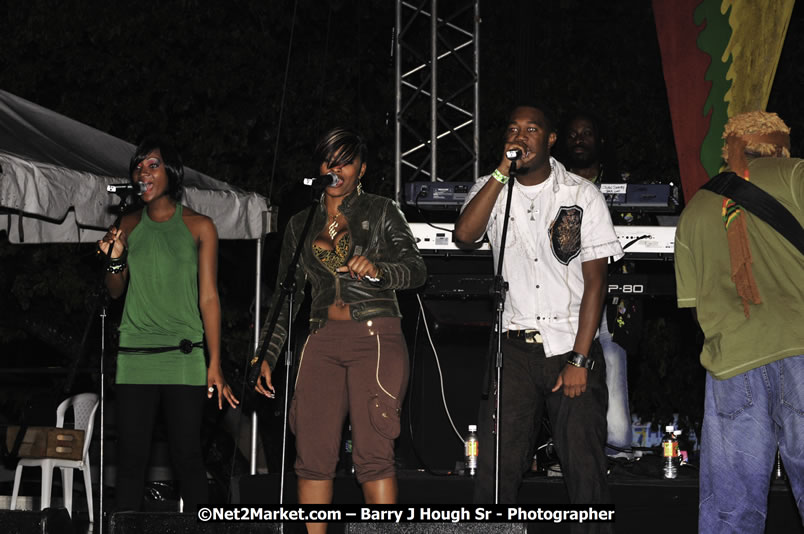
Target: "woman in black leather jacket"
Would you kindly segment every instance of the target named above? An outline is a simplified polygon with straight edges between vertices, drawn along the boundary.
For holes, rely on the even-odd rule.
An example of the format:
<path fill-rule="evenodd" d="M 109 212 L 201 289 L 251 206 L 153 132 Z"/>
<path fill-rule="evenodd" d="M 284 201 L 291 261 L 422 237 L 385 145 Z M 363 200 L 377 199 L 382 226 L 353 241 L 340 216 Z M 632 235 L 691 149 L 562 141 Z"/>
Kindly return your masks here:
<path fill-rule="evenodd" d="M 290 413 L 290 425 L 296 437 L 299 503 L 315 504 L 330 503 L 343 423 L 348 412 L 351 423 L 355 472 L 367 503 L 395 503 L 397 490 L 392 443 L 400 431 L 399 415 L 408 377 L 408 359 L 395 290 L 420 286 L 425 282 L 426 270 L 410 230 L 398 206 L 390 199 L 362 192 L 360 182 L 366 170 L 366 147 L 360 135 L 337 127 L 326 134 L 314 150 L 319 174 L 333 173 L 338 179 L 324 191 L 320 203 L 308 209 L 316 210 L 309 234 L 303 244 L 296 284 L 294 318 L 301 302 L 306 281 L 312 286 L 311 331 L 302 351 Z M 272 398 L 271 370 L 285 341 L 289 316 L 286 308 L 279 317 L 256 388 L 259 393 Z M 285 233 L 279 268 L 279 281 L 286 271 L 308 213 L 306 209 L 291 218 Z M 263 329 L 260 345 L 268 333 Z"/>

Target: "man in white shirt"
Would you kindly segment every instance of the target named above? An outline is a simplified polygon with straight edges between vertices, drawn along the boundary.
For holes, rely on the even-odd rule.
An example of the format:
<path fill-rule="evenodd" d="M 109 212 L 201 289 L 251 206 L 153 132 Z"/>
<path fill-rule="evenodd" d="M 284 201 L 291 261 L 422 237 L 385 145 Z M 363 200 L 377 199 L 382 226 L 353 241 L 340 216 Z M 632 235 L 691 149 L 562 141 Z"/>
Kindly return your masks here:
<path fill-rule="evenodd" d="M 571 502 L 579 504 L 609 503 L 605 457 L 607 391 L 605 381 L 605 366 L 597 332 L 604 300 L 608 257 L 619 259 L 623 254 L 604 199 L 592 182 L 566 171 L 549 153 L 557 138 L 551 119 L 542 107 L 520 106 L 512 111 L 505 135 L 505 151 L 517 149 L 522 152 L 513 192 L 502 276 L 509 285 L 503 316 L 503 359 L 501 393 L 500 503 L 515 503 L 523 474 L 529 466 L 536 429 L 545 407 L 553 428 L 553 437 Z M 480 178 L 469 192 L 455 229 L 455 240 L 469 243 L 478 241 L 487 233 L 496 261 L 501 243 L 510 161 L 504 157 L 492 175 Z M 479 441 L 487 444 L 480 456 L 475 492 L 476 503 L 489 503 L 494 501 L 493 396 L 481 407 Z M 606 524 L 587 524 L 580 527 L 605 530 Z"/>

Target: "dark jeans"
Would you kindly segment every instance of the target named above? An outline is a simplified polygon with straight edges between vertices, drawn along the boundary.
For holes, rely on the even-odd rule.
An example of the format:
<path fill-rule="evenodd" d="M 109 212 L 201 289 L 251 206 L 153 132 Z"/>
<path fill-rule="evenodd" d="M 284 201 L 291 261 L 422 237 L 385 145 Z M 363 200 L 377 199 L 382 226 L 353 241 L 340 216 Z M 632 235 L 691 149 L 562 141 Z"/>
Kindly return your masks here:
<path fill-rule="evenodd" d="M 202 386 L 164 385 L 140 385 L 117 384 L 116 391 L 117 460 L 116 509 L 137 511 L 141 509 L 153 430 L 157 417 L 157 409 L 161 406 L 164 417 L 172 463 L 180 484 L 180 494 L 184 502 L 184 510 L 194 513 L 197 505 L 208 502 L 208 490 L 206 472 L 202 459 L 200 430 L 206 388 Z"/>
<path fill-rule="evenodd" d="M 593 342 L 590 357 L 596 361 L 594 370 L 588 371 L 587 391 L 578 397 L 572 398 L 566 397 L 561 390 L 551 393 L 560 372 L 566 364 L 566 358 L 559 356 L 546 358 L 541 344 L 531 344 L 503 337 L 503 353 L 501 414 L 499 503 L 514 505 L 524 473 L 530 465 L 537 430 L 540 426 L 545 407 L 553 429 L 553 438 L 571 504 L 601 504 L 611 502 L 606 480 L 607 460 L 604 451 L 607 432 L 606 412 L 607 408 L 606 368 L 599 340 Z M 478 503 L 494 503 L 494 436 L 493 432 L 494 396 L 490 395 L 489 399 L 481 403 L 479 418 L 479 435 L 480 453 L 474 500 Z M 600 528 L 605 524 L 590 524 L 591 527 Z"/>

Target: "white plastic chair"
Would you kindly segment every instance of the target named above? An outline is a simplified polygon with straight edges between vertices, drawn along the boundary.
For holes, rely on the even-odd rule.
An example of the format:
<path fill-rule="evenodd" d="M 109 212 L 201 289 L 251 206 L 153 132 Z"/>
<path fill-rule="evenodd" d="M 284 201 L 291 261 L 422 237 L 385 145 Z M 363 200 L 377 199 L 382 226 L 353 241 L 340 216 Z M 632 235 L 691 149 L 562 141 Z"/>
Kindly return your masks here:
<path fill-rule="evenodd" d="M 38 466 L 42 469 L 41 492 L 41 509 L 49 508 L 51 500 L 53 467 L 61 468 L 63 497 L 65 507 L 71 517 L 72 513 L 73 469 L 80 469 L 83 473 L 90 522 L 94 522 L 92 487 L 89 459 L 89 449 L 92 438 L 95 414 L 99 405 L 99 396 L 94 393 L 82 393 L 66 399 L 58 406 L 56 426 L 61 428 L 64 424 L 64 417 L 68 408 L 72 406 L 74 413 L 74 428 L 86 431 L 83 449 L 82 460 L 71 460 L 52 458 L 24 458 L 19 460 L 16 469 L 10 510 L 16 509 L 16 505 L 23 467 L 33 467 Z"/>

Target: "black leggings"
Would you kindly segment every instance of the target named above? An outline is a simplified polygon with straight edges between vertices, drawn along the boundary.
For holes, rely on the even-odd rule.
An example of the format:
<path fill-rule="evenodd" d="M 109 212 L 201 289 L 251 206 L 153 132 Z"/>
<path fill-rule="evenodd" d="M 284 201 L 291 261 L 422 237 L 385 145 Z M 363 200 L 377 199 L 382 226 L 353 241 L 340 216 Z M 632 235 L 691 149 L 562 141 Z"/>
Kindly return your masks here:
<path fill-rule="evenodd" d="M 207 478 L 201 452 L 200 431 L 206 389 L 202 386 L 168 385 L 143 385 L 117 384 L 116 389 L 117 462 L 116 509 L 137 511 L 141 509 L 153 430 L 160 405 L 164 417 L 173 467 L 178 478 L 185 511 L 195 513 L 197 505 L 208 502 Z"/>

